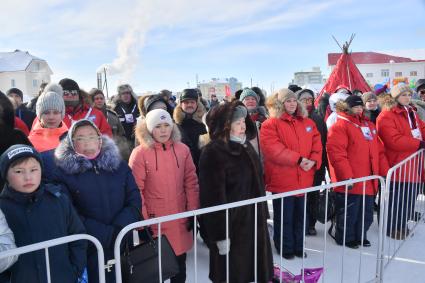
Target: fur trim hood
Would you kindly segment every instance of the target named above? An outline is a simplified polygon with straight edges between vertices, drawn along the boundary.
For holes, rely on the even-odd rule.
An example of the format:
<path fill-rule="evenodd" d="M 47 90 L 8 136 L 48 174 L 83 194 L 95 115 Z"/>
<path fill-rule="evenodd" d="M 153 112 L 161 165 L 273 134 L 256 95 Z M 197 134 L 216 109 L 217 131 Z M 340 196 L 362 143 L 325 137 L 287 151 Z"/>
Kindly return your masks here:
<path fill-rule="evenodd" d="M 278 97 L 278 93 L 277 93 L 267 99 L 267 104 L 270 116 L 270 117 L 275 118 L 279 118 L 286 112 L 284 108 L 284 104 Z M 302 117 L 304 118 L 308 117 L 308 115 L 307 111 L 303 105 L 297 99 L 297 105 L 296 116 Z"/>
<path fill-rule="evenodd" d="M 335 107 L 335 111 L 332 112 L 341 113 L 345 113 L 349 115 L 353 115 L 352 109 L 349 106 L 345 101 L 341 100 L 340 100 L 336 102 Z"/>
<path fill-rule="evenodd" d="M 391 110 L 399 105 L 397 101 L 389 94 L 387 94 L 382 96 L 378 96 L 378 100 L 383 110 Z M 410 106 L 411 106 L 416 109 L 416 105 L 412 99 Z"/>
<path fill-rule="evenodd" d="M 187 114 L 184 112 L 183 111 L 181 107 L 181 103 L 179 101 L 179 103 L 175 108 L 173 114 L 173 118 L 177 125 L 178 124 L 182 124 L 183 120 L 184 120 Z M 193 115 L 193 119 L 198 122 L 201 123 L 202 123 L 202 118 L 206 111 L 205 107 L 198 97 L 197 104 L 197 109 L 195 113 Z"/>
<path fill-rule="evenodd" d="M 94 166 L 94 162 L 76 153 L 67 139 L 63 139 L 59 145 L 56 149 L 54 153 L 55 162 L 58 167 L 62 169 L 68 174 L 74 174 L 83 173 L 93 168 Z M 112 172 L 118 169 L 121 162 L 121 158 L 119 152 L 119 150 L 112 139 L 104 135 L 102 137 L 102 146 L 99 155 L 95 160 L 95 165 L 100 169 L 105 171 Z"/>
<path fill-rule="evenodd" d="M 135 131 L 135 135 L 137 140 L 142 147 L 147 148 L 152 148 L 155 144 L 156 142 L 152 136 L 149 132 L 147 128 L 146 120 L 143 119 L 138 121 Z M 173 123 L 173 129 L 171 135 L 171 140 L 174 142 L 180 142 L 181 140 L 181 135 L 177 125 Z"/>

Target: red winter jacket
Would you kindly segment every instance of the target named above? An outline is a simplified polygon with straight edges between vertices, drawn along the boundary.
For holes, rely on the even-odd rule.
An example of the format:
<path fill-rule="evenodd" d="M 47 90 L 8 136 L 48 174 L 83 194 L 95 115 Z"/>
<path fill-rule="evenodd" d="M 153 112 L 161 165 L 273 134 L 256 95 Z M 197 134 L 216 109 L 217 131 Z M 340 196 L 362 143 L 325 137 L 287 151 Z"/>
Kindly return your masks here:
<path fill-rule="evenodd" d="M 20 130 L 27 136 L 28 136 L 30 131 L 29 130 L 26 124 L 19 118 L 15 116 L 15 128 Z"/>
<path fill-rule="evenodd" d="M 101 133 L 112 137 L 112 131 L 103 113 L 99 110 L 93 107 L 83 104 L 82 106 L 78 106 L 76 110 L 72 107 L 66 107 L 66 113 L 63 121 L 69 129 L 73 121 L 77 121 L 83 119 L 88 119 L 92 121 L 99 129 Z"/>
<path fill-rule="evenodd" d="M 330 173 L 332 182 L 336 182 L 374 175 L 385 176 L 389 168 L 387 160 L 385 156 L 383 148 L 379 141 L 376 129 L 373 123 L 363 116 L 353 116 L 339 111 L 337 122 L 329 129 L 327 143 L 327 150 L 330 167 Z M 365 182 L 365 195 L 375 195 L 378 191 L 378 181 L 374 180 Z M 350 194 L 363 195 L 363 182 L 359 183 L 355 183 L 352 189 L 347 192 Z M 366 139 L 362 131 L 361 127 L 368 127 L 371 135 L 371 140 Z M 345 186 L 334 189 L 337 192 L 345 193 Z"/>
<path fill-rule="evenodd" d="M 378 117 L 376 123 L 379 136 L 385 147 L 385 151 L 389 164 L 391 167 L 397 164 L 419 150 L 420 140 L 413 137 L 411 131 L 411 129 L 408 118 L 408 114 L 406 110 L 400 106 L 393 106 L 392 108 L 383 110 Z M 412 160 L 400 169 L 396 170 L 395 179 L 391 179 L 393 180 L 409 182 L 418 182 L 420 179 L 420 174 L 416 168 L 418 168 L 419 160 Z M 419 128 L 423 139 L 425 138 L 425 123 L 420 119 L 415 110 L 415 119 L 417 124 L 417 128 Z M 425 173 L 422 171 L 422 182 L 425 177 Z M 405 174 L 404 169 L 408 169 Z"/>
<path fill-rule="evenodd" d="M 315 172 L 320 168 L 322 159 L 322 148 L 321 137 L 314 122 L 305 116 L 299 103 L 296 117 L 285 113 L 281 114 L 280 117 L 272 117 L 266 120 L 262 125 L 260 136 L 260 143 L 264 158 L 265 177 L 266 189 L 271 192 L 278 193 L 287 192 L 312 186 Z M 302 169 L 298 163 L 299 157 L 304 157 L 316 161 L 316 165 L 307 172 Z"/>

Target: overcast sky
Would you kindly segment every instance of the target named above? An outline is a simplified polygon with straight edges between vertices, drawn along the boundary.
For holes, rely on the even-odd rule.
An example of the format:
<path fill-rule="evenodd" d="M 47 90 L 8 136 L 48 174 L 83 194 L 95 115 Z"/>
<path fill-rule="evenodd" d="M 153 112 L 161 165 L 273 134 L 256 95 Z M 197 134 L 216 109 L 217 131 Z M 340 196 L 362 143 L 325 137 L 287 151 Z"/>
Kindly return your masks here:
<path fill-rule="evenodd" d="M 186 0 L 147 1 L 123 0 L 118 1 L 72 0 L 2 0 L 0 12 L 0 51 L 23 50 L 47 60 L 54 73 L 53 80 L 57 81 L 65 77 L 73 78 L 84 88 L 89 89 L 96 86 L 96 70 L 108 63 L 109 72 L 108 81 L 113 88 L 120 82 L 130 83 L 137 92 L 158 91 L 164 88 L 179 91 L 189 86 L 194 88 L 197 74 L 200 82 L 215 77 L 236 77 L 247 87 L 252 79 L 253 84 L 268 90 L 273 83 L 275 88 L 287 86 L 296 71 L 307 70 L 319 65 L 327 75 L 327 53 L 340 51 L 331 36 L 335 36 L 341 42 L 349 39 L 352 32 L 357 34 L 350 48 L 354 51 L 367 51 L 388 52 L 417 59 L 425 59 L 425 1 L 417 0 L 392 1 L 308 0 L 291 1 L 277 0 Z"/>

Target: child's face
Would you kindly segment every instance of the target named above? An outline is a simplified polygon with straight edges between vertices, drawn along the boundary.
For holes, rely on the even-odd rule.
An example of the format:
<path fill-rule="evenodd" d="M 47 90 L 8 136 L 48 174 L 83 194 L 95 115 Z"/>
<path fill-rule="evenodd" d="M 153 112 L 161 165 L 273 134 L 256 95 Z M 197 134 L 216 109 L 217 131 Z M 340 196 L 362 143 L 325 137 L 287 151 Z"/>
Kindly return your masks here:
<path fill-rule="evenodd" d="M 74 147 L 76 152 L 90 158 L 95 157 L 98 153 L 100 149 L 101 145 L 101 140 L 96 130 L 91 126 L 82 126 L 77 128 L 74 134 L 73 139 Z"/>
<path fill-rule="evenodd" d="M 41 180 L 41 168 L 40 164 L 37 160 L 33 158 L 29 158 L 22 163 L 9 168 L 7 172 L 7 176 L 6 178 L 10 186 L 17 191 L 24 193 L 31 193 L 35 191 L 39 187 Z"/>
<path fill-rule="evenodd" d="M 156 141 L 160 143 L 164 143 L 168 141 L 170 139 L 172 130 L 172 126 L 167 123 L 160 123 L 162 124 L 158 124 L 152 131 L 152 135 L 155 140 Z"/>

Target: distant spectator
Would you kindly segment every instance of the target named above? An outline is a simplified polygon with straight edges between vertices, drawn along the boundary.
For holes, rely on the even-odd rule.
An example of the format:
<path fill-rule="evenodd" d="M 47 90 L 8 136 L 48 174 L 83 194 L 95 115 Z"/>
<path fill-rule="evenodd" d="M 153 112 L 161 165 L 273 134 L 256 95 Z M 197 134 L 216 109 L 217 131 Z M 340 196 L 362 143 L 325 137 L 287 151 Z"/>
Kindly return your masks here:
<path fill-rule="evenodd" d="M 255 87 L 255 86 L 251 88 L 254 92 L 258 95 L 259 99 L 258 105 L 261 106 L 265 107 L 265 96 L 262 90 L 258 87 Z"/>
<path fill-rule="evenodd" d="M 125 131 L 125 135 L 127 139 L 130 144 L 134 144 L 135 139 L 134 130 L 136 123 L 136 119 L 140 116 L 139 110 L 137 106 L 137 96 L 129 84 L 122 84 L 117 87 L 117 95 L 114 101 L 115 105 L 113 110 L 117 113 L 121 123 Z"/>
<path fill-rule="evenodd" d="M 377 96 L 372 92 L 366 92 L 361 96 L 365 107 L 364 115 L 369 119 L 369 120 L 375 124 L 376 124 L 376 120 L 381 111 L 381 110 L 378 104 Z"/>
<path fill-rule="evenodd" d="M 112 137 L 112 131 L 107 121 L 105 116 L 98 110 L 88 105 L 87 100 L 88 95 L 85 91 L 81 90 L 78 84 L 74 80 L 67 78 L 65 78 L 58 82 L 63 87 L 63 97 L 65 105 L 65 114 L 64 121 L 69 129 L 73 123 L 82 119 L 87 119 L 93 122 L 98 127 L 102 134 L 105 134 Z"/>
<path fill-rule="evenodd" d="M 16 106 L 15 115 L 25 123 L 29 130 L 33 127 L 32 126 L 34 120 L 36 116 L 35 113 L 27 109 L 23 103 L 23 94 L 21 90 L 17 88 L 12 88 L 7 91 L 7 96 L 13 98 L 16 104 Z"/>

